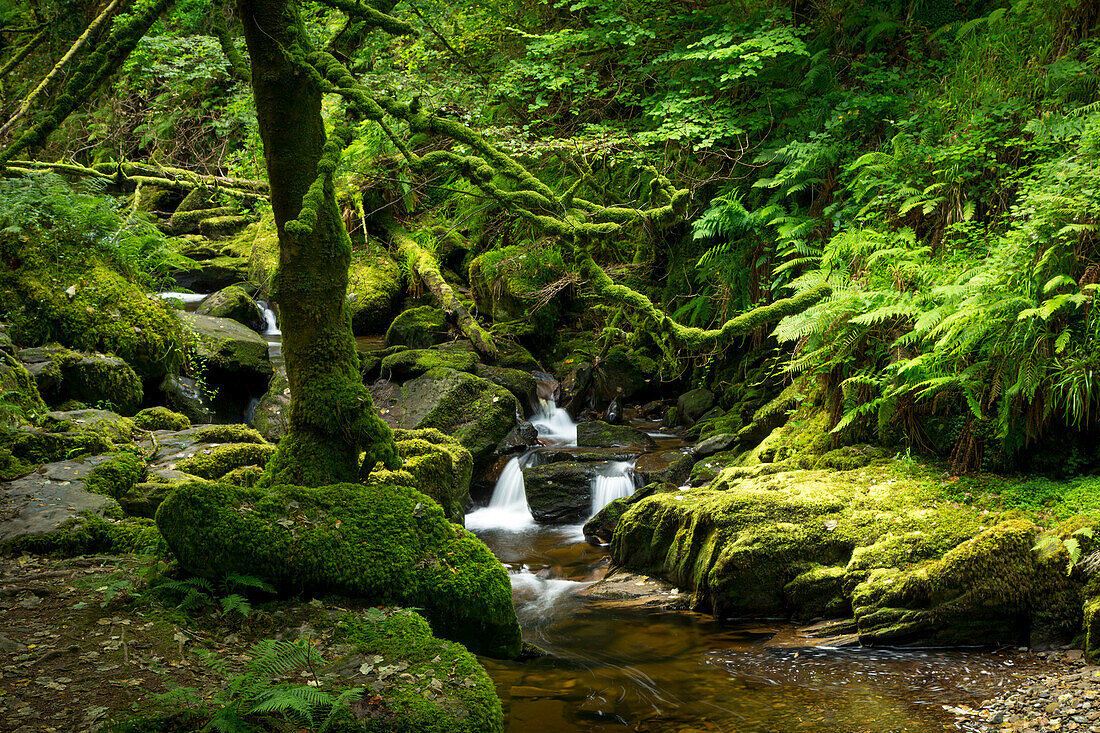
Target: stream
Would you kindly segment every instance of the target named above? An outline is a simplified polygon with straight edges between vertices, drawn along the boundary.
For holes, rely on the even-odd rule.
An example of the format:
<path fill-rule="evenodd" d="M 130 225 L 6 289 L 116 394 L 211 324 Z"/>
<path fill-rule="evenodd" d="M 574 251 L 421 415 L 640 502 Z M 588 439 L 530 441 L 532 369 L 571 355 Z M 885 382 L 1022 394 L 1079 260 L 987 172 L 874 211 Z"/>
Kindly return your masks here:
<path fill-rule="evenodd" d="M 466 515 L 466 526 L 483 540 L 509 570 L 517 612 L 527 640 L 547 651 L 547 657 L 524 662 L 482 659 L 503 702 L 509 733 L 599 733 L 616 731 L 751 732 L 826 731 L 840 733 L 873 733 L 966 730 L 945 707 L 972 704 L 1016 686 L 1024 671 L 1014 652 L 933 649 L 795 648 L 771 646 L 773 638 L 794 628 L 786 622 L 721 620 L 687 611 L 664 611 L 589 598 L 577 593 L 603 577 L 609 569 L 608 552 L 585 542 L 580 525 L 551 526 L 535 524 L 525 500 L 522 467 L 537 459 L 539 448 L 511 461 L 502 473 L 489 504 Z M 576 446 L 576 427 L 565 411 L 546 401 L 533 419 L 542 443 L 551 449 Z M 612 499 L 634 491 L 629 462 L 608 462 L 593 484 L 593 514 Z M 664 449 L 683 444 L 668 436 L 656 436 Z"/>

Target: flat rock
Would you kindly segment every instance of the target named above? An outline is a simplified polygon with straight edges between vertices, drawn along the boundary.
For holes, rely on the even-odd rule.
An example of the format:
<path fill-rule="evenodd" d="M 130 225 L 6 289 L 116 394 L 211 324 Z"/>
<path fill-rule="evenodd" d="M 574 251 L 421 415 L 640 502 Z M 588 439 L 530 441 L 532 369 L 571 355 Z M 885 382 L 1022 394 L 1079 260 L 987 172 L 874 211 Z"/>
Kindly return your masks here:
<path fill-rule="evenodd" d="M 636 462 L 634 468 L 635 475 L 640 477 L 642 484 L 648 484 L 654 482 L 666 482 L 680 485 L 687 479 L 695 462 L 691 455 L 679 450 L 668 450 L 642 455 Z"/>
<path fill-rule="evenodd" d="M 737 442 L 737 436 L 729 433 L 722 433 L 706 438 L 694 446 L 694 453 L 697 458 L 705 458 L 720 452 L 729 450 L 735 446 Z"/>
<path fill-rule="evenodd" d="M 641 452 L 655 450 L 657 446 L 655 441 L 645 433 L 627 426 L 613 425 L 602 421 L 594 420 L 577 424 L 577 441 L 579 446 L 602 448 L 628 448 Z"/>
<path fill-rule="evenodd" d="M 0 547 L 22 539 L 52 533 L 73 520 L 84 521 L 83 512 L 102 516 L 120 511 L 118 503 L 113 498 L 91 493 L 85 489 L 84 481 L 95 466 L 109 459 L 108 455 L 46 464 L 33 473 L 6 484 L 0 484 Z"/>

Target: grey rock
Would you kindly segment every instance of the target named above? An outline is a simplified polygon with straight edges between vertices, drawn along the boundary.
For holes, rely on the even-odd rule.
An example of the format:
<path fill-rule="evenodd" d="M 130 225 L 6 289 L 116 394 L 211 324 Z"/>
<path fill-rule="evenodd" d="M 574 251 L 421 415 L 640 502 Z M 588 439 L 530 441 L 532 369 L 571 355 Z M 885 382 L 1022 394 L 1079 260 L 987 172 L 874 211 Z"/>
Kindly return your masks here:
<path fill-rule="evenodd" d="M 737 442 L 737 436 L 729 433 L 722 433 L 707 438 L 694 446 L 694 453 L 697 458 L 705 458 L 720 452 L 729 450 L 735 446 Z"/>

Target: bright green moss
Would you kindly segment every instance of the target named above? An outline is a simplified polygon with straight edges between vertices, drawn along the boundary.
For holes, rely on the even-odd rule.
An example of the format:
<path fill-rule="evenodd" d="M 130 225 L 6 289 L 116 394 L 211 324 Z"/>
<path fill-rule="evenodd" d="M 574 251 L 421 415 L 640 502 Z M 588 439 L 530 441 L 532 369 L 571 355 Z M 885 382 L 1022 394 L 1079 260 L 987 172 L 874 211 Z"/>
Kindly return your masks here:
<path fill-rule="evenodd" d="M 394 318 L 386 332 L 386 346 L 403 345 L 413 349 L 424 349 L 451 340 L 450 327 L 442 310 L 429 306 L 421 306 L 404 311 Z"/>
<path fill-rule="evenodd" d="M 4 546 L 3 551 L 10 554 L 27 553 L 66 557 L 98 553 L 108 554 L 147 553 L 164 554 L 167 549 L 155 524 L 149 519 L 117 519 L 88 513 L 81 517 L 73 519 L 54 532 L 22 538 L 15 542 Z"/>
<path fill-rule="evenodd" d="M 372 251 L 353 250 L 348 273 L 348 297 L 353 331 L 357 336 L 384 333 L 393 319 L 397 303 L 404 289 L 404 274 L 402 268 L 380 247 Z"/>
<path fill-rule="evenodd" d="M 475 657 L 458 644 L 437 639 L 424 619 L 410 611 L 402 609 L 372 610 L 368 614 L 346 615 L 339 623 L 335 637 L 337 641 L 354 645 L 356 653 L 374 659 L 372 671 L 400 662 L 407 664 L 406 674 L 375 681 L 369 673 L 362 682 L 372 685 L 383 698 L 385 711 L 381 716 L 363 722 L 365 729 L 374 733 L 491 733 L 503 730 L 503 713 L 492 682 Z M 438 689 L 432 686 L 432 679 L 443 683 Z"/>
<path fill-rule="evenodd" d="M 250 465 L 233 469 L 220 478 L 222 482 L 233 485 L 243 487 L 252 487 L 256 486 L 264 470 L 262 466 Z"/>
<path fill-rule="evenodd" d="M 384 357 L 381 362 L 381 375 L 386 378 L 401 382 L 416 377 L 432 369 L 447 368 L 465 372 L 473 372 L 478 362 L 477 355 L 471 351 L 457 350 L 442 351 L 433 349 L 407 349 Z"/>
<path fill-rule="evenodd" d="M 90 455 L 97 455 L 113 451 L 115 447 L 111 440 L 101 433 L 91 431 L 76 433 L 50 433 L 39 431 L 17 431 L 15 432 L 0 432 L 0 479 L 12 479 L 27 473 L 39 465 L 46 463 Z"/>
<path fill-rule="evenodd" d="M 160 430 L 179 431 L 191 428 L 190 418 L 161 406 L 143 409 L 133 417 L 134 424 L 139 428 L 152 431 Z"/>
<path fill-rule="evenodd" d="M 315 595 L 331 593 L 383 603 L 422 608 L 436 634 L 465 643 L 477 652 L 512 658 L 520 652 L 520 632 L 512 603 L 510 582 L 502 565 L 477 538 L 447 520 L 440 506 L 424 494 L 403 486 L 344 484 L 312 488 L 286 486 L 258 489 L 194 482 L 181 485 L 166 498 L 156 513 L 157 524 L 176 557 L 188 571 L 208 577 L 220 577 L 231 571 L 265 578 L 282 592 Z"/>
<path fill-rule="evenodd" d="M 7 352 L 0 350 L 0 429 L 10 426 L 31 422 L 46 411 L 46 407 L 39 393 L 35 380 L 22 364 Z"/>
<path fill-rule="evenodd" d="M 0 270 L 0 316 L 11 321 L 13 338 L 24 344 L 38 344 L 55 341 L 79 350 L 112 353 L 124 360 L 143 378 L 157 378 L 178 367 L 180 359 L 181 328 L 167 307 L 113 270 L 91 259 L 86 268 L 67 273 L 49 272 L 44 269 L 25 268 L 12 272 Z M 75 294 L 71 300 L 64 291 L 75 286 Z"/>
<path fill-rule="evenodd" d="M 219 479 L 234 470 L 246 466 L 264 466 L 276 452 L 276 447 L 269 444 L 253 443 L 231 443 L 208 448 L 201 448 L 192 456 L 176 463 L 177 470 L 206 479 Z"/>
<path fill-rule="evenodd" d="M 85 480 L 85 484 L 88 491 L 118 499 L 132 489 L 136 483 L 142 481 L 145 476 L 146 468 L 145 462 L 133 452 L 123 451 L 112 456 L 94 467 Z"/>
<path fill-rule="evenodd" d="M 533 327 L 535 332 L 550 334 L 560 319 L 561 305 L 556 301 L 540 306 L 542 289 L 565 276 L 566 272 L 560 251 L 555 247 L 541 243 L 537 246 L 524 246 L 514 245 L 490 250 L 472 260 L 469 266 L 469 280 L 474 298 L 479 310 L 490 315 L 498 323 L 520 321 Z"/>
<path fill-rule="evenodd" d="M 402 468 L 392 471 L 380 467 L 370 474 L 370 482 L 380 484 L 394 484 L 411 487 L 425 493 L 441 505 L 451 521 L 462 525 L 469 497 L 469 489 L 473 466 L 472 456 L 457 439 L 434 429 L 395 430 L 395 444 L 402 459 Z"/>
<path fill-rule="evenodd" d="M 195 438 L 201 442 L 216 443 L 252 443 L 263 444 L 267 442 L 259 432 L 254 429 L 242 424 L 230 425 L 223 425 L 219 424 L 200 427 L 195 433 Z"/>

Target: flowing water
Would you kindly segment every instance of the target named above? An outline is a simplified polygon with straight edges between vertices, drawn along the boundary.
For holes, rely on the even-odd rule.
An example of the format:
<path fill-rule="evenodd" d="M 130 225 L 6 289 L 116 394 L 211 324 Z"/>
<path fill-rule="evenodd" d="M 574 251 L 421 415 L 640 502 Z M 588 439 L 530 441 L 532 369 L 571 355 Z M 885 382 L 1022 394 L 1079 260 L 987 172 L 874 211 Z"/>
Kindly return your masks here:
<path fill-rule="evenodd" d="M 585 543 L 579 526 L 544 526 L 533 522 L 524 495 L 522 467 L 539 459 L 539 448 L 511 461 L 500 477 L 490 504 L 467 515 L 467 526 L 479 535 L 510 570 L 514 597 L 525 639 L 544 649 L 549 656 L 521 663 L 483 659 L 505 708 L 508 733 L 566 733 L 659 732 L 792 733 L 810 731 L 845 733 L 927 732 L 962 729 L 943 706 L 975 703 L 1015 684 L 1022 671 L 1013 655 L 980 651 L 789 648 L 772 643 L 792 628 L 787 623 L 722 621 L 700 614 L 657 610 L 591 598 L 579 593 L 604 576 L 610 564 L 605 550 Z M 560 448 L 576 444 L 576 427 L 566 414 L 547 401 L 533 420 L 544 444 Z M 634 491 L 629 462 L 608 462 L 593 484 L 593 513 L 609 500 Z"/>

